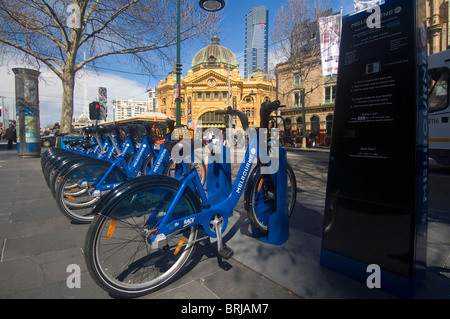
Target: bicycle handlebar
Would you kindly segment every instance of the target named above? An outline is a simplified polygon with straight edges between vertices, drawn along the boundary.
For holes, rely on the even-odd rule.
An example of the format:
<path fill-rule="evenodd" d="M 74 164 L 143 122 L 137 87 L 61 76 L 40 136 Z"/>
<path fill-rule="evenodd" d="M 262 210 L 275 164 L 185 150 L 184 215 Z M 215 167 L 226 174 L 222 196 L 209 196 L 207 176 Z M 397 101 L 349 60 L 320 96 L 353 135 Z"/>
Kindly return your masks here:
<path fill-rule="evenodd" d="M 276 100 L 272 102 L 267 101 L 261 104 L 260 113 L 260 127 L 263 128 L 268 128 L 268 126 L 270 119 L 270 115 L 272 112 L 276 110 L 280 107 L 282 107 L 279 100 Z"/>
<path fill-rule="evenodd" d="M 244 130 L 246 130 L 249 128 L 248 123 L 248 118 L 246 114 L 238 110 L 232 109 L 230 105 L 226 110 L 221 110 L 215 111 L 216 114 L 220 114 L 225 115 L 229 114 L 230 115 L 234 115 L 238 116 L 240 120 Z"/>

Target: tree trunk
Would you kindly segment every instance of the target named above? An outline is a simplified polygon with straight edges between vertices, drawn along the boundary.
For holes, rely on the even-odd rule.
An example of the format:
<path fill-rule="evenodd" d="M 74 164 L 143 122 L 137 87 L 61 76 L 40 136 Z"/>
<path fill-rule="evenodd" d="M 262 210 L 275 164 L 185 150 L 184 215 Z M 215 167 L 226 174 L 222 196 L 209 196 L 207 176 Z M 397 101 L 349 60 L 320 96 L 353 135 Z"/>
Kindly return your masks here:
<path fill-rule="evenodd" d="M 66 51 L 66 60 L 65 67 L 61 78 L 62 82 L 63 90 L 62 108 L 61 112 L 60 131 L 62 133 L 70 133 L 72 130 L 73 108 L 74 104 L 74 96 L 75 76 L 77 71 L 76 64 L 76 57 L 79 45 L 81 34 L 81 29 L 73 28 L 70 36 L 70 40 L 67 44 Z"/>
<path fill-rule="evenodd" d="M 66 69 L 62 77 L 63 94 L 62 101 L 62 105 L 60 125 L 60 133 L 70 133 L 72 130 L 73 108 L 74 95 L 75 73 L 72 69 L 72 71 Z"/>

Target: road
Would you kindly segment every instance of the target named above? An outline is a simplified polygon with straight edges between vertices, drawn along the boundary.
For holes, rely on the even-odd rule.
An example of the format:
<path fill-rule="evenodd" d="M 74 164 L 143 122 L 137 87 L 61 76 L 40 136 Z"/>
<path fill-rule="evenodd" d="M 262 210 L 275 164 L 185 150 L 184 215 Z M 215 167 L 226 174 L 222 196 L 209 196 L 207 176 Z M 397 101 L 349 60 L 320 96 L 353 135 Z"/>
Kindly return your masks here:
<path fill-rule="evenodd" d="M 315 197 L 324 199 L 325 195 L 328 167 L 329 153 L 325 152 L 301 151 L 288 151 L 288 161 L 293 168 L 297 179 L 297 185 L 299 189 L 300 198 L 297 204 L 301 204 L 301 198 L 305 196 Z M 450 219 L 450 197 L 448 196 L 450 188 L 450 166 L 445 166 L 439 165 L 430 158 L 429 167 L 429 213 L 430 217 L 440 217 Z"/>

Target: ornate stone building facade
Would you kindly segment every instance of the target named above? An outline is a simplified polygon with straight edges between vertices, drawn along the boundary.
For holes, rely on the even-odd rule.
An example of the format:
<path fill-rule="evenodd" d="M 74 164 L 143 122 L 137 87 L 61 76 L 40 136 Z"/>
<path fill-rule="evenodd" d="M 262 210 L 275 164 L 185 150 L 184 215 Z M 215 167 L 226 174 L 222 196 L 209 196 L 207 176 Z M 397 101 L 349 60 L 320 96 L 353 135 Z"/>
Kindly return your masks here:
<path fill-rule="evenodd" d="M 219 38 L 214 34 L 210 45 L 197 52 L 192 61 L 191 69 L 187 73 L 186 77 L 181 79 L 181 123 L 193 128 L 200 119 L 204 129 L 212 127 L 223 129 L 226 127 L 223 115 L 216 115 L 213 111 L 226 109 L 229 105 L 235 109 L 245 112 L 248 116 L 250 128 L 259 126 L 259 113 L 260 105 L 263 101 L 272 100 L 275 96 L 275 79 L 269 79 L 266 73 L 260 69 L 255 70 L 248 79 L 241 79 L 235 55 L 228 49 L 220 45 Z M 176 82 L 176 73 L 170 73 L 164 80 L 160 80 L 157 88 L 159 112 L 175 120 L 176 104 L 174 97 L 174 86 Z M 241 126 L 237 119 L 237 127 Z"/>
<path fill-rule="evenodd" d="M 286 62 L 277 65 L 275 73 L 277 80 L 277 95 L 282 104 L 288 106 L 280 112 L 290 124 L 290 130 L 298 136 L 302 134 L 303 112 L 303 103 L 305 107 L 304 113 L 307 135 L 312 137 L 316 144 L 329 145 L 331 141 L 331 134 L 334 109 L 334 101 L 336 90 L 336 77 L 323 77 L 321 72 L 320 55 L 311 57 L 318 59 L 314 70 L 309 71 L 306 79 L 300 79 L 293 63 Z M 448 49 L 450 44 L 450 5 L 450 0 L 426 0 L 426 21 L 428 34 L 428 54 L 433 54 Z M 300 58 L 305 60 L 305 55 Z"/>
<path fill-rule="evenodd" d="M 320 57 L 315 55 L 308 58 L 314 60 L 307 64 L 307 75 L 303 80 L 296 67 L 298 64 L 288 61 L 277 65 L 275 73 L 277 80 L 277 97 L 286 108 L 281 109 L 281 115 L 285 120 L 287 128 L 294 137 L 298 137 L 305 136 L 307 139 L 307 145 L 329 145 L 331 141 L 331 133 L 334 110 L 334 103 L 336 91 L 336 76 L 331 76 L 323 77 L 322 72 Z M 305 118 L 306 133 L 303 135 L 303 118 Z M 304 56 L 300 59 L 308 59 Z"/>
<path fill-rule="evenodd" d="M 450 12 L 449 0 L 427 0 L 426 3 L 427 31 L 428 29 L 428 53 L 431 54 L 437 53 L 448 49 L 450 44 L 449 21 L 449 10 Z"/>

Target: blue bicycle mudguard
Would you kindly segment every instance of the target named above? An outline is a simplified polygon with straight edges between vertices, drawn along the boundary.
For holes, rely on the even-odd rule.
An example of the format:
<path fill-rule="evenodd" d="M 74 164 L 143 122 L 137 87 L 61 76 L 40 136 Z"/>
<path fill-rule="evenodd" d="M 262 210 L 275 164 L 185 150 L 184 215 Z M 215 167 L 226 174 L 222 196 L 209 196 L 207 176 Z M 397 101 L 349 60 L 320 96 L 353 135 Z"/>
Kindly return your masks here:
<path fill-rule="evenodd" d="M 124 219 L 130 217 L 138 217 L 147 213 L 151 213 L 149 210 L 166 201 L 170 201 L 170 198 L 165 198 L 168 193 L 163 190 L 157 191 L 158 185 L 164 185 L 165 188 L 172 190 L 175 195 L 181 186 L 181 181 L 169 176 L 161 175 L 145 175 L 126 181 L 102 197 L 94 209 L 92 214 L 100 214 L 109 218 Z M 173 218 L 178 218 L 186 215 L 186 208 L 188 205 L 193 208 L 193 213 L 199 213 L 202 209 L 201 204 L 197 196 L 193 193 L 191 189 L 187 188 L 183 197 L 189 203 L 180 204 L 176 211 L 172 213 Z"/>
<path fill-rule="evenodd" d="M 90 160 L 85 162 L 77 163 L 64 173 L 64 177 L 71 180 L 84 181 L 97 182 L 103 179 L 103 184 L 108 184 L 121 183 L 127 178 L 120 169 L 111 165 L 111 163 L 100 160 Z"/>

